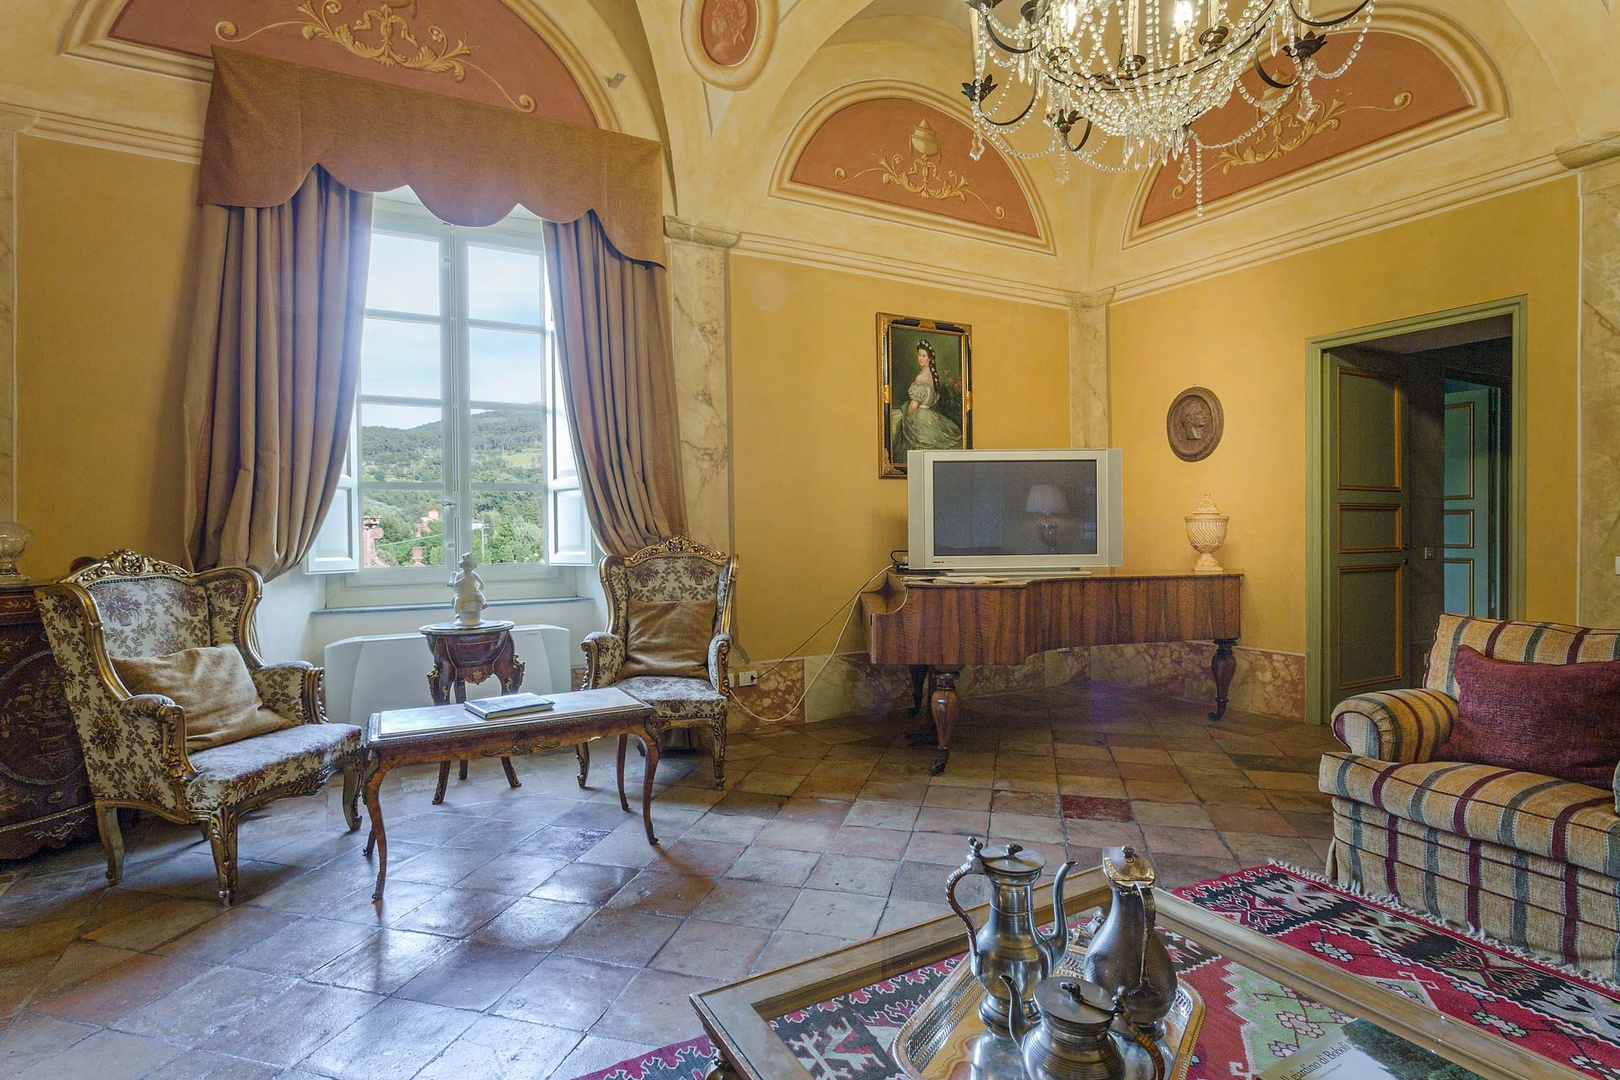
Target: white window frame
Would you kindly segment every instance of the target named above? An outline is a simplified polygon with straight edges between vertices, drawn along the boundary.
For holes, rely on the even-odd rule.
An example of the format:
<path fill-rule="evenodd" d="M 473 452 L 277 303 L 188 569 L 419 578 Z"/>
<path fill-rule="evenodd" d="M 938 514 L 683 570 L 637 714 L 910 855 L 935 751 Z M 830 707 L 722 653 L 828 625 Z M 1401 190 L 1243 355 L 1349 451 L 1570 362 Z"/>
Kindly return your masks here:
<path fill-rule="evenodd" d="M 437 324 L 441 330 L 441 387 L 438 401 L 357 393 L 344 499 L 337 500 L 305 568 L 308 573 L 326 575 L 327 608 L 442 602 L 457 552 L 477 549 L 473 543 L 470 415 L 479 408 L 528 409 L 543 414 L 543 451 L 546 561 L 542 563 L 498 563 L 479 566 L 486 598 L 494 600 L 577 596 L 573 567 L 592 564 L 596 548 L 585 517 L 563 397 L 550 304 L 542 304 L 543 325 L 538 330 L 546 359 L 545 399 L 535 406 L 473 401 L 470 390 L 470 340 L 475 328 L 535 333 L 537 327 L 471 318 L 466 268 L 468 246 L 507 248 L 541 256 L 542 290 L 549 294 L 541 220 L 523 211 L 487 228 L 462 228 L 439 221 L 407 191 L 380 196 L 374 201 L 373 232 L 433 240 L 440 245 L 440 314 L 436 316 L 367 309 L 365 317 L 417 324 Z M 360 408 L 364 404 L 429 405 L 440 408 L 445 442 L 441 504 L 446 540 L 444 566 L 364 568 L 359 564 L 365 481 L 358 475 Z M 511 490 L 531 491 L 532 487 L 509 485 Z"/>

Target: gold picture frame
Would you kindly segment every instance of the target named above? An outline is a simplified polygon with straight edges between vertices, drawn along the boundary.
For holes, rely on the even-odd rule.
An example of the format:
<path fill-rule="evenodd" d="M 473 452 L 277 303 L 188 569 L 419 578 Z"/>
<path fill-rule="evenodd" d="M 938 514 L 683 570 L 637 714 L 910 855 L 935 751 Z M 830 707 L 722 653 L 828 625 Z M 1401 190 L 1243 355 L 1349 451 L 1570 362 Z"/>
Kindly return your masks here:
<path fill-rule="evenodd" d="M 912 449 L 972 449 L 971 327 L 965 324 L 881 313 L 877 315 L 880 451 L 880 478 L 906 478 L 906 453 Z"/>

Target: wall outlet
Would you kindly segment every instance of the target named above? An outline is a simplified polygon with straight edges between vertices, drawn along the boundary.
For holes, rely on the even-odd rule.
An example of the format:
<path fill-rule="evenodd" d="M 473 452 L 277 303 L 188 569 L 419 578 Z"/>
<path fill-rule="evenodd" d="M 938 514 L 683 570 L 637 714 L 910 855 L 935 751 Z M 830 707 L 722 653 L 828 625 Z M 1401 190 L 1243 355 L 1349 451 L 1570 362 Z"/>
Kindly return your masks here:
<path fill-rule="evenodd" d="M 1620 556 L 1615 556 L 1615 574 L 1620 576 Z"/>
<path fill-rule="evenodd" d="M 744 687 L 757 685 L 759 678 L 759 672 L 754 669 L 744 669 L 731 672 L 732 687 Z"/>

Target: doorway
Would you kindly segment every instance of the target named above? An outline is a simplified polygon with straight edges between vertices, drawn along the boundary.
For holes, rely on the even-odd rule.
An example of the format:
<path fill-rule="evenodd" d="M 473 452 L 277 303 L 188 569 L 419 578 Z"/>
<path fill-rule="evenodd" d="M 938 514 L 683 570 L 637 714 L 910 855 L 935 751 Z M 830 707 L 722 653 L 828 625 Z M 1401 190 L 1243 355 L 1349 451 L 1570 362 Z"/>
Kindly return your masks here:
<path fill-rule="evenodd" d="M 1523 477 L 1522 384 L 1525 302 L 1517 299 L 1319 338 L 1310 343 L 1308 389 L 1310 408 L 1307 705 L 1311 720 L 1323 724 L 1338 701 L 1358 693 L 1420 685 L 1438 616 L 1443 612 L 1508 619 L 1523 610 Z"/>

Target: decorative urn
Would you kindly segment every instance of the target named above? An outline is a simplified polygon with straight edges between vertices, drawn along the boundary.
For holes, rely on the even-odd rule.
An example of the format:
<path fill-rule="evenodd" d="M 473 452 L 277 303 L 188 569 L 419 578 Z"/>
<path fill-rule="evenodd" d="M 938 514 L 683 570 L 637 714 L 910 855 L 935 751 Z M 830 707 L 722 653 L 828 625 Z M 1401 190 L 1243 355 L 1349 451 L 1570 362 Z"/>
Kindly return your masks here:
<path fill-rule="evenodd" d="M 1193 573 L 1212 574 L 1225 572 L 1213 554 L 1226 540 L 1229 516 L 1221 513 L 1208 493 L 1191 514 L 1185 515 L 1186 530 L 1189 543 L 1200 555 L 1193 567 Z"/>

